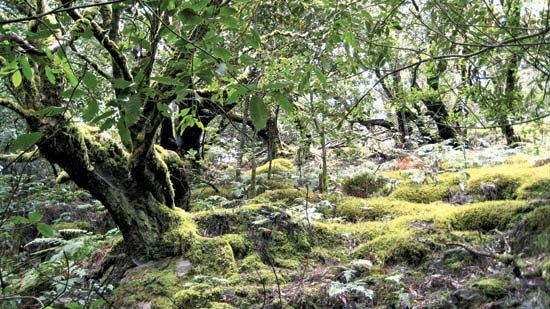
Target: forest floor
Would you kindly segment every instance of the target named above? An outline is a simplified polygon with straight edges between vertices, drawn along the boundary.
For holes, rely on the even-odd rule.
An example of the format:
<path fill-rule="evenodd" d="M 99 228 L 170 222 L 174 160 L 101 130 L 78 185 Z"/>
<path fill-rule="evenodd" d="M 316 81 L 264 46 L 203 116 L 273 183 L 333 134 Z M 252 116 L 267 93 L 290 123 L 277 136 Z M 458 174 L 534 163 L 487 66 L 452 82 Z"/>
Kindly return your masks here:
<path fill-rule="evenodd" d="M 428 145 L 408 154 L 396 153 L 389 158 L 366 158 L 359 149 L 341 149 L 331 167 L 334 171 L 330 193 L 318 193 L 315 176 L 301 180 L 299 170 L 290 159 L 275 159 L 272 164 L 272 175 L 268 180 L 267 165 L 258 167 L 258 195 L 251 199 L 239 198 L 250 179 L 249 172 L 244 175 L 243 185 L 232 181 L 234 170 L 216 171 L 214 187 L 206 185 L 195 187 L 189 216 L 198 236 L 192 240 L 192 248 L 186 256 L 152 262 L 134 261 L 137 266 L 125 272 L 120 282 L 109 281 L 113 266 L 102 279 L 88 280 L 108 259 L 110 249 L 121 239 L 100 204 L 67 184 L 52 186 L 35 177 L 17 198 L 18 202 L 39 204 L 43 210 L 39 221 L 48 223 L 54 230 L 53 236 L 39 238 L 29 230 L 17 238 L 22 250 L 17 257 L 33 266 L 20 271 L 17 277 L 7 278 L 11 289 L 45 300 L 50 296 L 60 294 L 51 305 L 64 304 L 69 308 L 109 306 L 119 308 L 383 308 L 550 308 L 550 158 L 529 151 L 499 147 L 462 151 L 443 145 Z M 313 161 L 301 168 L 304 175 L 310 175 L 319 166 Z M 3 252 L 3 261 L 10 258 Z M 543 154 L 549 149 L 538 149 Z"/>

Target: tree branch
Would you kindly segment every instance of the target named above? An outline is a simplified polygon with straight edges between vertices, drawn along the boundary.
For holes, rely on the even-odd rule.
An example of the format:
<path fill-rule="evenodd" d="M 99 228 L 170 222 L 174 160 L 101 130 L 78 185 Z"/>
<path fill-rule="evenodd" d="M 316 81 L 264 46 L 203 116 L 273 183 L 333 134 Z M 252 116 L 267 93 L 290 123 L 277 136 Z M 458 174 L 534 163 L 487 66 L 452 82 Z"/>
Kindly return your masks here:
<path fill-rule="evenodd" d="M 9 109 L 26 119 L 31 117 L 32 115 L 31 111 L 26 109 L 23 107 L 18 103 L 14 101 L 3 98 L 0 98 L 0 106 L 4 107 Z"/>

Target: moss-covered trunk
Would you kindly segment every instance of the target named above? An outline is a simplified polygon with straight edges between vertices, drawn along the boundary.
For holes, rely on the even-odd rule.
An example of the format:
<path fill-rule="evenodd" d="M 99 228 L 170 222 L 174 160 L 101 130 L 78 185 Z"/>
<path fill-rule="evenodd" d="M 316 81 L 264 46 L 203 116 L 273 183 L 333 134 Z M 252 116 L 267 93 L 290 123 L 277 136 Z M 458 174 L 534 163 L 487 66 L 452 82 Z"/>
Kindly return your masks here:
<path fill-rule="evenodd" d="M 69 123 L 60 122 L 54 125 L 44 124 L 35 127 L 49 137 L 39 143 L 40 150 L 46 159 L 61 166 L 78 186 L 89 191 L 91 195 L 101 201 L 111 215 L 122 233 L 128 253 L 135 255 L 144 255 L 151 258 L 156 258 L 173 254 L 175 250 L 174 246 L 164 241 L 165 234 L 179 227 L 182 221 L 174 207 L 179 206 L 185 207 L 188 200 L 189 190 L 186 178 L 182 177 L 176 180 L 169 171 L 177 165 L 169 151 L 155 147 L 138 173 L 132 171 L 130 156 L 116 142 L 94 139 L 88 128 Z M 184 175 L 180 165 L 180 176 Z"/>

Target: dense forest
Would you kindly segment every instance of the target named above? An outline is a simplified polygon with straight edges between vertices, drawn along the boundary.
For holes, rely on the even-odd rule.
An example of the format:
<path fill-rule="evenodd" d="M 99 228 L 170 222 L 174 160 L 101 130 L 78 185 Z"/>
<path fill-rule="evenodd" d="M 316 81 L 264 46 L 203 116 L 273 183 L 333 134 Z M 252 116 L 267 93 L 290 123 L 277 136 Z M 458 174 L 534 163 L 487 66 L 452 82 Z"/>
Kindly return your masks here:
<path fill-rule="evenodd" d="M 254 0 L 1 0 L 0 9 L 0 308 L 550 308 L 550 1 L 544 0 Z"/>

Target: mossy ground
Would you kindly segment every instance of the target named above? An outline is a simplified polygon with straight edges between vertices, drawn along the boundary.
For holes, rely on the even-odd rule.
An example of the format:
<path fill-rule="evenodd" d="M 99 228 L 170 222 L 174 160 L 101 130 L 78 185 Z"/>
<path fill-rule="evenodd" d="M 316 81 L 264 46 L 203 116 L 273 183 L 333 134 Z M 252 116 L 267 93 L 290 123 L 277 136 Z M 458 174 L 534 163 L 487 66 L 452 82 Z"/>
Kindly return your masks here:
<path fill-rule="evenodd" d="M 503 165 L 442 173 L 423 182 L 411 181 L 409 171 L 385 171 L 384 177 L 396 185 L 388 196 L 361 198 L 342 195 L 321 196 L 311 193 L 307 199 L 310 212 L 320 215 L 309 221 L 296 216 L 296 206 L 304 211 L 306 195 L 303 190 L 287 185 L 266 191 L 253 199 L 211 209 L 182 214 L 182 228 L 170 234 L 172 241 L 182 243 L 181 253 L 191 266 L 183 277 L 174 276 L 174 270 L 152 268 L 152 274 L 144 274 L 142 279 L 130 280 L 129 287 L 122 284 L 117 294 L 135 288 L 141 296 L 135 296 L 133 305 L 148 297 L 153 306 L 180 308 L 260 308 L 264 306 L 306 308 L 341 307 L 347 304 L 370 307 L 402 306 L 406 304 L 423 306 L 478 306 L 495 301 L 504 306 L 510 303 L 511 291 L 530 293 L 548 287 L 549 257 L 548 242 L 550 203 L 545 199 L 550 165 L 534 166 L 523 160 L 514 160 Z M 530 243 L 529 255 L 521 258 L 526 261 L 512 265 L 501 260 L 476 255 L 455 244 L 462 244 L 498 255 L 504 253 L 515 256 L 526 248 L 511 241 L 525 236 Z M 527 273 L 533 263 L 539 267 L 533 272 L 544 282 L 528 289 L 513 278 L 514 266 Z M 274 161 L 274 173 L 280 175 L 293 170 L 288 161 Z M 469 195 L 469 202 L 453 204 L 453 196 L 458 194 Z M 483 278 L 488 269 L 492 269 L 491 277 Z M 322 201 L 333 206 L 321 208 Z M 503 244 L 502 236 L 511 240 Z"/>

